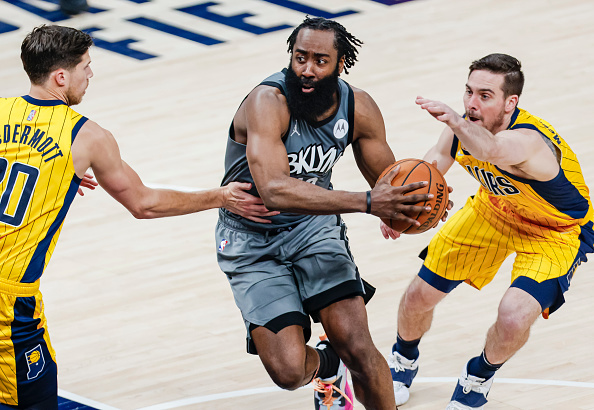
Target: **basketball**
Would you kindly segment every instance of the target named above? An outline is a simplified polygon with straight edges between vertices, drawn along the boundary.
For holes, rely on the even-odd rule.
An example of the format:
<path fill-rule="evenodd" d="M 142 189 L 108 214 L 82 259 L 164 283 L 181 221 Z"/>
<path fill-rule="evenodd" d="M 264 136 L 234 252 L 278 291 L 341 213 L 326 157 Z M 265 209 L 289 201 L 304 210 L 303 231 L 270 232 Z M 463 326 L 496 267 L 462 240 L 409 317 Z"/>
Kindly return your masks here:
<path fill-rule="evenodd" d="M 446 212 L 449 201 L 448 188 L 444 177 L 438 169 L 428 162 L 418 159 L 402 159 L 389 166 L 383 171 L 378 180 L 400 164 L 400 171 L 391 182 L 391 186 L 401 186 L 416 182 L 425 181 L 429 181 L 428 185 L 419 189 L 406 193 L 406 195 L 431 193 L 435 196 L 431 199 L 424 202 L 417 203 L 414 205 L 427 206 L 431 206 L 431 212 L 424 211 L 415 215 L 406 214 L 411 218 L 416 219 L 421 225 L 419 226 L 411 225 L 404 221 L 382 218 L 382 221 L 391 228 L 399 232 L 409 234 L 418 234 L 424 232 L 438 224 Z"/>

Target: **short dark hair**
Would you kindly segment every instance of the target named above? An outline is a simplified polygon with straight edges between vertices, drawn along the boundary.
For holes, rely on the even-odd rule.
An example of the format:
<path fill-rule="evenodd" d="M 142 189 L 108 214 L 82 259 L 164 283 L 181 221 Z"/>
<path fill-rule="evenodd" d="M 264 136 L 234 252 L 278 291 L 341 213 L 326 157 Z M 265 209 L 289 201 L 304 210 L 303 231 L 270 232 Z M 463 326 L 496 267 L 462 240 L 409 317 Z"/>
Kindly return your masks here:
<path fill-rule="evenodd" d="M 357 59 L 357 55 L 358 51 L 356 47 L 360 47 L 363 43 L 349 32 L 338 22 L 320 17 L 310 18 L 308 15 L 301 24 L 295 28 L 287 40 L 288 48 L 288 52 L 292 54 L 298 33 L 304 28 L 315 30 L 328 31 L 333 31 L 335 35 L 334 46 L 338 53 L 338 60 L 344 56 L 345 60 L 344 65 L 346 74 L 348 74 L 348 68 L 353 67 Z"/>
<path fill-rule="evenodd" d="M 41 85 L 46 81 L 50 73 L 59 68 L 63 68 L 69 70 L 73 68 L 82 61 L 82 57 L 93 43 L 91 36 L 77 29 L 55 25 L 43 25 L 33 29 L 24 39 L 21 46 L 21 59 L 25 70 L 32 84 Z"/>
<path fill-rule="evenodd" d="M 505 98 L 511 95 L 516 95 L 520 96 L 522 92 L 524 84 L 524 75 L 521 69 L 521 64 L 519 60 L 509 55 L 494 53 L 472 62 L 469 68 L 471 73 L 475 70 L 486 70 L 498 74 L 504 74 L 504 82 L 502 88 Z"/>

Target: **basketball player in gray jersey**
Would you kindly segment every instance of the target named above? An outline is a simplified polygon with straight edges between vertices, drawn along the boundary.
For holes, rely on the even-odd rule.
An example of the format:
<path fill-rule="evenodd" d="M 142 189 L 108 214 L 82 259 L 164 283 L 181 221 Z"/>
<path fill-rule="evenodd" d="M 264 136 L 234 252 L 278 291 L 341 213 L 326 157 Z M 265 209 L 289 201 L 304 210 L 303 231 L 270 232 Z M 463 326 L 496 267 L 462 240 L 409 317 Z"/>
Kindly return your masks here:
<path fill-rule="evenodd" d="M 348 84 L 338 77 L 355 63 L 359 41 L 337 22 L 320 18 L 306 18 L 288 38 L 290 63 L 288 68 L 267 78 L 247 96 L 234 116 L 228 138 L 223 185 L 233 181 L 250 182 L 268 209 L 281 212 L 270 218 L 271 224 L 255 223 L 225 210 L 221 210 L 216 230 L 217 257 L 220 267 L 227 276 L 247 328 L 248 352 L 258 354 L 272 380 L 283 389 L 294 390 L 314 380 L 315 409 L 352 409 L 352 394 L 347 381 L 345 364 L 351 370 L 355 396 L 368 409 L 396 409 L 391 376 L 385 360 L 373 344 L 368 327 L 365 304 L 375 290 L 362 280 L 349 250 L 345 227 L 339 215 L 346 212 L 366 212 L 378 216 L 414 222 L 402 212 L 421 212 L 426 208 L 409 204 L 428 199 L 430 195 L 403 195 L 427 184 L 423 181 L 395 189 L 389 183 L 399 170 L 397 169 L 375 184 L 379 174 L 396 160 L 386 141 L 384 122 L 378 107 L 368 94 Z M 360 170 L 373 189 L 367 192 L 333 191 L 330 179 L 333 166 L 350 143 Z M 328 339 L 320 342 L 315 349 L 305 345 L 311 334 L 310 317 L 322 323 Z"/>

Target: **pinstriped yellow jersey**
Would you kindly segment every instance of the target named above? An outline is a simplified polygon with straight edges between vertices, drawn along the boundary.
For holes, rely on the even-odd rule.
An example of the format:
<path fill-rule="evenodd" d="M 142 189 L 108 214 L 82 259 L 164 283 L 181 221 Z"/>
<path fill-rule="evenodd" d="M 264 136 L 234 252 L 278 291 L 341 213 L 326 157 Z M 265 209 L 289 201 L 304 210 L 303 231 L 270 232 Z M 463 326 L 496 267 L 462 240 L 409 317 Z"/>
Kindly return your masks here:
<path fill-rule="evenodd" d="M 550 231 L 563 232 L 574 231 L 591 249 L 594 242 L 593 222 L 594 211 L 577 157 L 568 145 L 547 122 L 517 107 L 508 126 L 509 131 L 525 128 L 537 131 L 561 152 L 560 170 L 557 176 L 549 181 L 543 182 L 521 178 L 499 168 L 494 164 L 477 160 L 466 150 L 455 135 L 451 155 L 481 184 L 475 198 L 478 208 L 487 207 L 505 222 L 517 227 L 519 231 L 528 235 L 549 236 Z"/>
<path fill-rule="evenodd" d="M 38 100 L 28 96 L 12 98 L 0 98 L 0 215 L 0 282 L 7 283 L 19 282 L 32 283 L 39 279 L 48 263 L 55 246 L 66 214 L 75 196 L 81 180 L 76 176 L 71 156 L 71 145 L 78 132 L 87 119 L 74 111 L 60 100 Z"/>

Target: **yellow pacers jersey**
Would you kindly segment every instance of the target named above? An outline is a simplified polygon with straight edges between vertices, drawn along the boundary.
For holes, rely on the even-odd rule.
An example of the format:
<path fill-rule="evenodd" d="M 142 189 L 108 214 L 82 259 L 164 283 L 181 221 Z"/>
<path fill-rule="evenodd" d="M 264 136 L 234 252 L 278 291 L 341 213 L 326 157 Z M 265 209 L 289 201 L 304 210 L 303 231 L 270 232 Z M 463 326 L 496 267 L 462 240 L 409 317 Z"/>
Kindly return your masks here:
<path fill-rule="evenodd" d="M 514 130 L 524 128 L 536 130 L 560 151 L 561 157 L 559 174 L 551 181 L 542 182 L 521 178 L 505 171 L 490 163 L 474 159 L 455 136 L 452 151 L 454 157 L 481 185 L 475 197 L 475 209 L 482 213 L 481 209 L 498 216 L 501 221 L 517 228 L 518 231 L 529 236 L 549 237 L 554 233 L 567 233 L 572 231 L 584 237 L 591 247 L 594 236 L 592 229 L 594 212 L 580 166 L 575 154 L 568 145 L 557 133 L 550 124 L 517 107 L 507 129 Z"/>
<path fill-rule="evenodd" d="M 9 285 L 13 283 L 33 283 L 39 279 L 48 263 L 57 241 L 64 219 L 81 181 L 75 173 L 71 156 L 71 146 L 77 133 L 87 119 L 74 111 L 60 100 L 38 100 L 29 96 L 0 99 L 0 218 L 0 284 Z"/>

